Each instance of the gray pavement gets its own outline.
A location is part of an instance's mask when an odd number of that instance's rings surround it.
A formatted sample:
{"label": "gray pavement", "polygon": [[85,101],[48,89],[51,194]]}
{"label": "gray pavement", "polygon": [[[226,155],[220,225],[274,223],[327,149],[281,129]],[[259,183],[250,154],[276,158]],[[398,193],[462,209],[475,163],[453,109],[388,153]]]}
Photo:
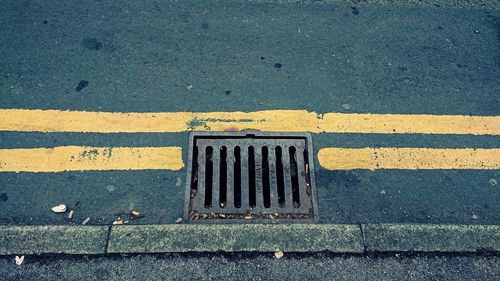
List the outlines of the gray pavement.
{"label": "gray pavement", "polygon": [[0,280],[81,280],[225,280],[421,280],[479,280],[483,281],[497,280],[500,273],[499,256],[475,255],[437,255],[433,254],[412,256],[398,255],[393,254],[372,256],[342,255],[334,255],[322,253],[310,254],[293,254],[287,253],[279,260],[274,258],[272,253],[252,254],[247,253],[226,255],[216,254],[194,254],[110,256],[105,257],[91,256],[26,256],[24,264],[16,267],[13,256],[4,256],[0,258]]}

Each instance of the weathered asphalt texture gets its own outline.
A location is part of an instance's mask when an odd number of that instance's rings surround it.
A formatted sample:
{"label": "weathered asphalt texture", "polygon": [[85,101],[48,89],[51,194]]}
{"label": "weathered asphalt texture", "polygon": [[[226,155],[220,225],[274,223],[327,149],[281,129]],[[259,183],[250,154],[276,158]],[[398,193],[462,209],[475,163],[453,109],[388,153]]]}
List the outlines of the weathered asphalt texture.
{"label": "weathered asphalt texture", "polygon": [[24,264],[20,266],[15,265],[13,256],[0,256],[0,280],[115,280],[455,280],[497,280],[500,273],[499,256],[475,255],[461,255],[455,256],[428,254],[430,255],[409,256],[394,254],[369,256],[347,255],[334,255],[322,253],[310,254],[294,254],[286,253],[282,259],[275,259],[272,253],[262,254],[250,254],[246,253],[225,255],[217,254],[194,254],[124,256],[26,256]]}
{"label": "weathered asphalt texture", "polygon": [[[499,30],[500,14],[498,9],[474,7],[423,5],[379,5],[356,1],[352,3],[332,1],[293,4],[245,1],[125,1],[121,2],[83,1],[1,1],[0,6],[0,52],[2,56],[0,64],[0,108],[61,109],[100,111],[250,111],[268,109],[303,109],[320,112],[401,113],[499,115]],[[326,171],[316,166],[321,223],[438,223],[495,224],[499,222],[499,171]],[[63,203],[73,207],[80,202],[74,218],[79,222],[90,216],[90,224],[107,224],[136,208],[146,216],[132,223],[172,223],[182,215],[185,169],[178,172],[160,171],[126,171],[0,174],[0,224],[67,224],[65,217],[51,213],[49,207]],[[0,148],[52,147],[62,145],[113,146],[182,146],[186,153],[187,134],[132,134],[26,133],[0,132]],[[315,149],[329,146],[346,147],[387,146],[406,147],[500,147],[499,138],[489,136],[456,136],[324,134],[314,136]]]}
{"label": "weathered asphalt texture", "polygon": [[[306,109],[319,112],[413,113],[498,115],[499,39],[499,14],[497,1],[379,1],[324,1],[332,3],[294,4],[200,1],[103,2],[93,1],[1,1],[0,6],[0,108],[31,108],[121,111],[200,111],[282,109]],[[269,254],[192,254],[184,255],[96,256],[26,256],[23,266],[15,266],[13,256],[0,256],[0,280],[133,280],[156,279],[173,280],[192,279],[221,280],[496,280],[500,274],[498,256],[476,255],[422,255],[416,256],[376,255],[288,254],[278,261]],[[500,178],[499,171],[329,172],[318,169],[318,191],[323,222],[374,222],[498,223],[498,186],[489,183]],[[91,224],[108,224],[119,215],[135,208],[145,213],[144,223],[170,223],[182,215],[183,186],[174,186],[178,178],[185,179],[184,172],[149,171],[145,172],[80,172],[49,174],[0,174],[0,224],[66,224],[65,219],[49,212],[50,206],[64,202],[71,206],[80,201],[77,220],[91,216]],[[53,134],[0,132],[0,148],[45,147],[60,145],[136,146],[187,145],[187,134]],[[314,137],[315,147],[330,146],[498,147],[499,141],[494,137],[440,136],[394,136],[346,134],[328,134]],[[189,93],[186,85],[194,85]]]}

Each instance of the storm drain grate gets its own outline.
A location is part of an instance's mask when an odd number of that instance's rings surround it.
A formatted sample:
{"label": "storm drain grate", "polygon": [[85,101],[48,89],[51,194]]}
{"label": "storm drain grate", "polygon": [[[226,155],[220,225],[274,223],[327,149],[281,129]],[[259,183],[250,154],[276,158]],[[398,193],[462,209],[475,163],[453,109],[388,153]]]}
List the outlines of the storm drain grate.
{"label": "storm drain grate", "polygon": [[242,222],[242,220],[249,222],[281,222],[285,221],[294,222],[317,222],[319,217],[317,208],[311,137],[308,133],[265,133],[253,132],[194,132],[190,134],[188,171],[184,219],[188,221],[197,221]]}

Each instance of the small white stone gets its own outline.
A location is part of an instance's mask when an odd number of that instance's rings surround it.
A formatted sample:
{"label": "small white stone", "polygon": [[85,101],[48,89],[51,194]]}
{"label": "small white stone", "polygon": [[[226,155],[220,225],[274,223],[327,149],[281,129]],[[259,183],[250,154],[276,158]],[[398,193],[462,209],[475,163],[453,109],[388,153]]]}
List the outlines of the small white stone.
{"label": "small white stone", "polygon": [[476,220],[480,217],[477,215],[473,214],[472,217],[472,219]]}
{"label": "small white stone", "polygon": [[386,194],[386,192],[387,191],[383,190],[379,193],[382,194]]}
{"label": "small white stone", "polygon": [[15,256],[15,262],[17,266],[18,264],[18,266],[22,264],[24,261],[24,257],[26,256],[22,255],[24,256]]}
{"label": "small white stone", "polygon": [[52,211],[56,213],[62,213],[66,211],[67,209],[66,205],[62,204],[61,205],[55,206],[51,208]]}
{"label": "small white stone", "polygon": [[182,218],[178,218],[175,222],[177,224],[183,223],[181,222],[183,221]]}
{"label": "small white stone", "polygon": [[284,255],[285,254],[281,251],[276,251],[274,254],[275,258],[277,259],[281,259]]}

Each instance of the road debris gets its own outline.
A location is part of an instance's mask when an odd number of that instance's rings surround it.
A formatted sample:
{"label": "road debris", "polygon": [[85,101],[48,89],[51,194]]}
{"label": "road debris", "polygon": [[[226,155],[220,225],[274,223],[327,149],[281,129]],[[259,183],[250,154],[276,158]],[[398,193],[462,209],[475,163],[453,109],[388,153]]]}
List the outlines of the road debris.
{"label": "road debris", "polygon": [[476,220],[480,217],[477,215],[473,214],[472,217],[472,219]]}
{"label": "road debris", "polygon": [[86,225],[90,220],[90,217],[88,217],[85,219],[84,220],[82,223],[82,225]]}
{"label": "road debris", "polygon": [[115,191],[116,187],[115,189],[115,186],[112,185],[108,185],[105,187],[107,191],[111,193],[111,192]]}
{"label": "road debris", "polygon": [[22,264],[24,262],[24,258],[25,256],[23,255],[21,256],[15,256],[15,262],[17,266],[18,264],[18,266]]}
{"label": "road debris", "polygon": [[52,207],[51,210],[56,213],[62,213],[66,212],[67,208],[66,205],[62,204],[60,204],[60,205]]}
{"label": "road debris", "polygon": [[114,220],[112,224],[115,225],[120,225],[124,224],[124,222],[121,218],[117,218],[119,219]]}
{"label": "road debris", "polygon": [[345,103],[346,104],[342,104],[342,109],[343,107],[346,111],[347,110],[351,109],[351,106],[349,104]]}
{"label": "road debris", "polygon": [[191,91],[193,89],[193,85],[189,85],[185,87],[187,88],[186,89],[189,91]]}
{"label": "road debris", "polygon": [[178,224],[182,223],[183,219],[182,221],[182,218],[177,218],[179,219],[176,219],[175,223]]}
{"label": "road debris", "polygon": [[133,210],[132,212],[131,210],[130,216],[133,218],[138,218],[142,217],[140,212]]}
{"label": "road debris", "polygon": [[489,180],[489,182],[492,186],[496,186],[497,184],[497,180],[493,178]]}
{"label": "road debris", "polygon": [[176,180],[175,186],[177,187],[181,187],[182,185],[182,179],[178,177]]}
{"label": "road debris", "polygon": [[74,210],[72,210],[68,213],[67,217],[70,219],[72,219],[74,214]]}
{"label": "road debris", "polygon": [[285,254],[281,251],[276,251],[274,254],[275,258],[277,259],[281,259],[284,255]]}

